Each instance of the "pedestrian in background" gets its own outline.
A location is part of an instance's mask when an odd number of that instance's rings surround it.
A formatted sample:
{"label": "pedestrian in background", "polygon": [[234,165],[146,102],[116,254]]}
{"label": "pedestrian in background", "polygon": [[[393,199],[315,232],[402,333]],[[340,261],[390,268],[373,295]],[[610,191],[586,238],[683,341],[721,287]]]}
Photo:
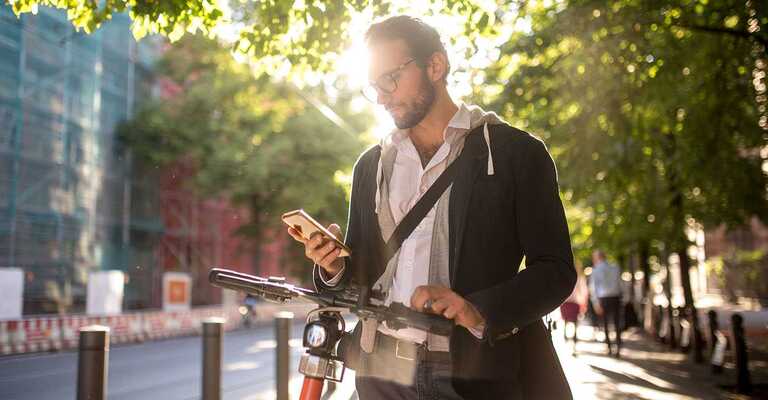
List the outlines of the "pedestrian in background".
{"label": "pedestrian in background", "polygon": [[570,295],[561,306],[560,310],[563,321],[563,333],[566,343],[569,338],[567,334],[567,327],[569,323],[573,325],[573,335],[571,339],[573,340],[573,354],[576,355],[576,346],[578,342],[578,321],[580,317],[586,311],[589,293],[585,277],[582,268],[581,263],[576,263],[577,277],[577,281],[575,287]]}
{"label": "pedestrian in background", "polygon": [[[591,276],[591,282],[592,286],[591,291],[595,304],[599,305],[598,313],[601,317],[609,355],[613,355],[618,358],[620,357],[621,339],[620,311],[621,307],[621,284],[620,271],[618,267],[607,262],[604,252],[598,249],[594,251],[592,255],[593,261],[593,268]],[[615,333],[616,341],[616,349],[615,354],[612,350],[609,327],[609,321],[612,322]]]}

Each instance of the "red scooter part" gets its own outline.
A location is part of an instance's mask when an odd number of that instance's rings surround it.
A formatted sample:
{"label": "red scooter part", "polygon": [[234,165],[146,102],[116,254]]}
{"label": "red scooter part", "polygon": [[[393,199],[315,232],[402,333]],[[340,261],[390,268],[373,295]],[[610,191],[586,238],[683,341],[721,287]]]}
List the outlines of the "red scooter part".
{"label": "red scooter part", "polygon": [[305,376],[299,400],[320,400],[325,380],[321,378],[317,378],[309,377]]}

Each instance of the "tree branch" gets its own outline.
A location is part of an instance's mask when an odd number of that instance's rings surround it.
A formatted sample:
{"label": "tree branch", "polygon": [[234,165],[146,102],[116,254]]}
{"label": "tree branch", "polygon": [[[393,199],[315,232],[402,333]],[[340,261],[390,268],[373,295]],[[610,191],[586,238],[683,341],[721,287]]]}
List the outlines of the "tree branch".
{"label": "tree branch", "polygon": [[673,26],[698,31],[713,33],[727,34],[733,36],[756,40],[760,43],[768,50],[768,38],[762,36],[748,31],[722,27],[717,27],[698,25],[677,24]]}

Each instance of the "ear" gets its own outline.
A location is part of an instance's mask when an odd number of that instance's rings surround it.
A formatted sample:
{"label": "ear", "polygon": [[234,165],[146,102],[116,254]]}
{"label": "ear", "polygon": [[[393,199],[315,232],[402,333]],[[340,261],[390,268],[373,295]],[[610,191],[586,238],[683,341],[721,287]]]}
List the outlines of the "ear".
{"label": "ear", "polygon": [[428,69],[428,75],[431,81],[434,82],[442,81],[446,74],[448,69],[448,60],[446,54],[438,51],[432,54],[429,64]]}

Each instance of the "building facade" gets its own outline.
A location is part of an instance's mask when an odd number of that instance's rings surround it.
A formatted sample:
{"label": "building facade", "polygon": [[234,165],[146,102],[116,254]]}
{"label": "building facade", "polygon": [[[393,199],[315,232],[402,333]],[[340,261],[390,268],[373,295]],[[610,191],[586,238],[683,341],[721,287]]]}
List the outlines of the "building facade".
{"label": "building facade", "polygon": [[[136,43],[130,35],[128,16],[119,15],[91,35],[75,32],[63,11],[41,8],[38,14],[16,17],[6,4],[0,7],[0,188],[0,266],[22,268],[24,272],[24,314],[82,311],[88,272],[95,269],[122,269],[147,255],[147,250],[130,243],[130,230],[142,227],[129,225],[133,184],[131,160],[127,152],[121,148],[116,133],[117,124],[130,116],[141,101],[151,95],[152,87],[151,63],[157,53],[151,41]],[[144,294],[140,285],[128,285],[125,297],[128,304]],[[156,215],[146,215],[151,222],[142,226],[157,230],[161,225]],[[138,214],[130,217],[140,223]]]}
{"label": "building facade", "polygon": [[116,15],[92,34],[74,31],[64,11],[41,7],[37,15],[25,14],[19,19],[6,4],[0,5],[0,267],[22,268],[24,276],[23,315],[82,313],[85,308],[88,276],[91,271],[118,270],[125,272],[123,310],[160,307],[163,272],[188,272],[193,278],[192,306],[219,302],[222,295],[207,284],[207,269],[217,264],[245,271],[256,271],[248,244],[234,234],[248,215],[222,201],[197,199],[185,189],[178,166],[163,167],[140,165],[132,159],[130,150],[122,146],[117,130],[120,122],[131,118],[144,101],[163,90],[151,67],[162,51],[163,42],[149,37],[137,43],[131,35],[128,15]]}

